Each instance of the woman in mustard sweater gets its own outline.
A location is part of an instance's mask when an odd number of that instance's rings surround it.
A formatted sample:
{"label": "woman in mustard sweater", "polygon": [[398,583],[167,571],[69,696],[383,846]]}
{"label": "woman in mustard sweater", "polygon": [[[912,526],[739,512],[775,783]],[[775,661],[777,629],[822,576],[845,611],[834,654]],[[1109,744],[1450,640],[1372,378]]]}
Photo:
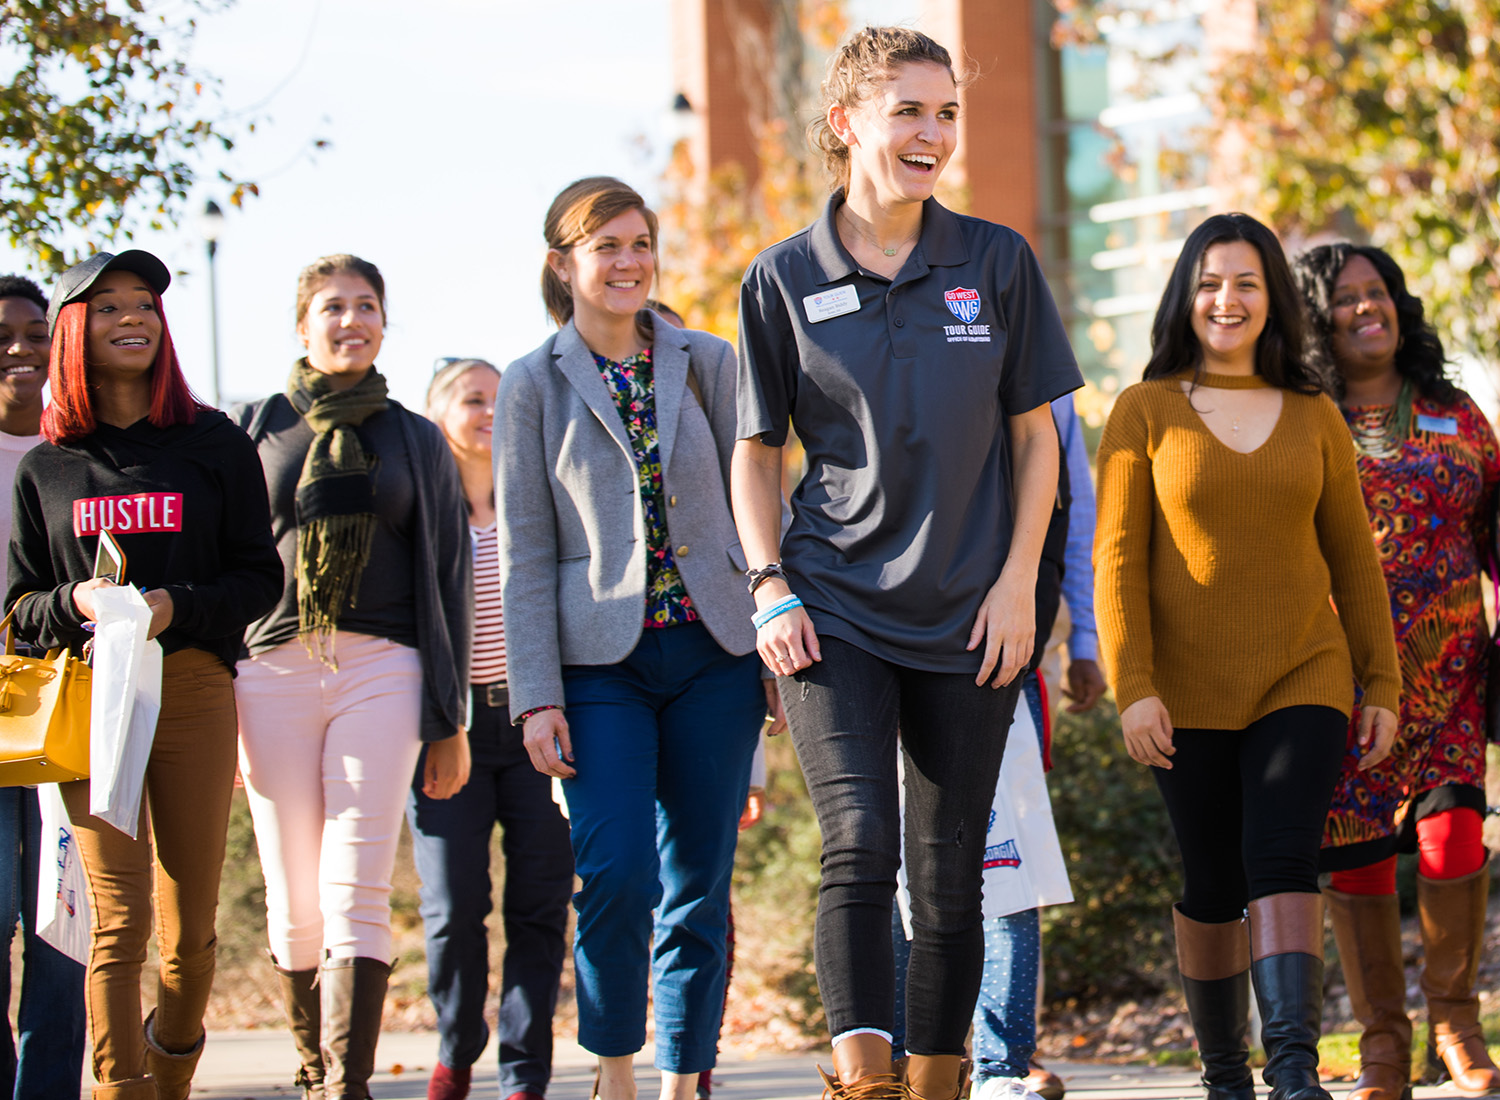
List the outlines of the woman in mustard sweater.
{"label": "woman in mustard sweater", "polygon": [[1101,650],[1119,705],[1126,747],[1135,760],[1153,767],[1185,864],[1183,897],[1174,910],[1179,963],[1210,1100],[1253,1100],[1253,1083],[1247,1064],[1248,995],[1253,983],[1260,1009],[1272,1100],[1327,1098],[1318,1082],[1316,1046],[1321,1016],[1323,919],[1317,876],[1322,830],[1343,755],[1356,680],[1365,693],[1356,737],[1367,768],[1387,755],[1395,733],[1400,677],[1383,579],[1372,545],[1349,432],[1302,356],[1302,308],[1281,247],[1271,231],[1244,214],[1212,216],[1189,236],[1152,324],[1153,353],[1141,382],[1120,394],[1098,451],[1097,605]]}

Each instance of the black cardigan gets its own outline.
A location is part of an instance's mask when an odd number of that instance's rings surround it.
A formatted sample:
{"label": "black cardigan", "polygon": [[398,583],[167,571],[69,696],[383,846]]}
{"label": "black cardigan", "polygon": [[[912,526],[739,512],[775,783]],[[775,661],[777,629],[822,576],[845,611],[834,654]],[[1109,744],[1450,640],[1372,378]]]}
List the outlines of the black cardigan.
{"label": "black cardigan", "polygon": [[18,635],[43,645],[80,647],[90,636],[72,599],[74,585],[92,577],[99,529],[109,528],[127,558],[125,580],[143,589],[163,588],[173,597],[173,618],[158,639],[166,653],[190,647],[214,653],[232,670],[240,654],[245,626],[274,606],[282,586],[282,566],[271,536],[268,502],[258,454],[244,433],[217,410],[198,410],[194,423],[158,429],[145,418],[124,429],[101,423],[88,437],[68,444],[41,443],[22,458],[16,477],[6,607],[28,592],[46,595],[24,601],[15,617]]}
{"label": "black cardigan", "polygon": [[[425,677],[420,737],[424,741],[444,740],[468,724],[470,659],[473,627],[472,550],[467,521],[467,507],[455,461],[439,428],[392,400],[388,412],[397,419],[414,475],[415,531],[426,536],[413,539],[416,635]],[[231,409],[231,414],[257,444],[301,421],[300,415],[283,394]],[[295,534],[280,547],[284,558],[295,553]],[[266,470],[262,491],[282,474],[279,470]],[[293,583],[293,561],[287,560],[287,584]]]}

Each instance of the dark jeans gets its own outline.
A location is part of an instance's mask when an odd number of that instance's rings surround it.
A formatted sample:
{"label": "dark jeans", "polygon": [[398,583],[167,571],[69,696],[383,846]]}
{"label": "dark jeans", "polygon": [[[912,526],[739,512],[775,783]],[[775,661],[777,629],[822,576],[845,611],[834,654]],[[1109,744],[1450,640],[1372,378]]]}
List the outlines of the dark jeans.
{"label": "dark jeans", "polygon": [[493,909],[489,843],[495,824],[501,825],[505,875],[501,908],[505,937],[499,1016],[501,1097],[520,1091],[545,1094],[552,1069],[552,1026],[565,950],[567,909],[573,886],[573,863],[568,824],[552,798],[550,779],[534,769],[523,745],[520,728],[510,726],[504,688],[491,694],[483,684],[473,688],[470,780],[451,800],[432,800],[420,792],[424,761],[419,763],[408,806],[415,861],[421,877],[421,911],[425,926],[430,995],[438,1018],[441,1063],[454,1068],[468,1068],[480,1058],[490,1035],[483,1016],[489,979],[487,916]]}
{"label": "dark jeans", "polygon": [[1239,731],[1176,728],[1171,770],[1151,769],[1168,809],[1185,868],[1181,911],[1194,921],[1219,924],[1239,919],[1251,900],[1279,893],[1318,893],[1318,851],[1345,747],[1348,719],[1335,708],[1303,704],[1274,711]]}
{"label": "dark jeans", "polygon": [[751,762],[766,708],[757,655],[729,656],[697,622],[644,632],[635,650],[616,666],[565,666],[563,673],[567,716],[578,775],[563,784],[570,812],[574,853],[582,884],[574,900],[577,919],[574,952],[581,1046],[600,1057],[632,1055],[645,1044],[648,967],[654,984],[656,1066],[671,1073],[694,1074],[713,1067],[724,1000],[729,893],[739,818],[746,802]]}
{"label": "dark jeans", "polygon": [[923,1055],[961,1054],[980,986],[983,963],[981,880],[986,827],[1021,678],[1001,690],[975,686],[974,675],[917,671],[891,664],[835,637],[822,637],[822,660],[779,683],[793,738],[822,832],[822,872],[815,940],[815,959],[820,990],[833,1038],[861,1028],[891,1034],[895,1015],[891,917],[900,853],[896,756],[899,744],[905,763],[907,881],[910,887],[914,937],[907,977],[908,1050]]}
{"label": "dark jeans", "polygon": [[0,1038],[0,1099],[43,1100],[77,1096],[81,1080],[85,1035],[84,993],[85,967],[41,940],[36,933],[39,858],[57,859],[57,839],[42,838],[37,791],[24,787],[0,787],[0,923],[4,923],[0,943],[0,1004],[8,1006],[11,992],[11,945],[18,917],[24,930],[24,966],[17,1023],[20,1034],[19,1060],[9,1021]]}

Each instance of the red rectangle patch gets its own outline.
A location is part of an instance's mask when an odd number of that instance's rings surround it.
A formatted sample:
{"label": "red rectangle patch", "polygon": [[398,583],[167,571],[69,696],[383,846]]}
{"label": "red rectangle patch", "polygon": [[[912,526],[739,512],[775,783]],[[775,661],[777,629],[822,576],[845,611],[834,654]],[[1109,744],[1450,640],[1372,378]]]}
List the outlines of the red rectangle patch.
{"label": "red rectangle patch", "polygon": [[75,536],[96,535],[103,529],[116,533],[144,533],[182,530],[182,493],[153,492],[122,496],[113,496],[77,499],[72,507]]}

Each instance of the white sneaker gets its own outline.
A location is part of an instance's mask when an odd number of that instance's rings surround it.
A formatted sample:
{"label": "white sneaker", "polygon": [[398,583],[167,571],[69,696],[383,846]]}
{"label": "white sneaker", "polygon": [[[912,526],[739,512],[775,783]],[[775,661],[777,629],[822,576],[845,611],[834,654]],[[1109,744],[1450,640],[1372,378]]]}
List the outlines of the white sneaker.
{"label": "white sneaker", "polygon": [[1040,1096],[1026,1087],[1025,1078],[1012,1078],[994,1077],[983,1080],[973,1092],[973,1100],[1043,1100]]}

